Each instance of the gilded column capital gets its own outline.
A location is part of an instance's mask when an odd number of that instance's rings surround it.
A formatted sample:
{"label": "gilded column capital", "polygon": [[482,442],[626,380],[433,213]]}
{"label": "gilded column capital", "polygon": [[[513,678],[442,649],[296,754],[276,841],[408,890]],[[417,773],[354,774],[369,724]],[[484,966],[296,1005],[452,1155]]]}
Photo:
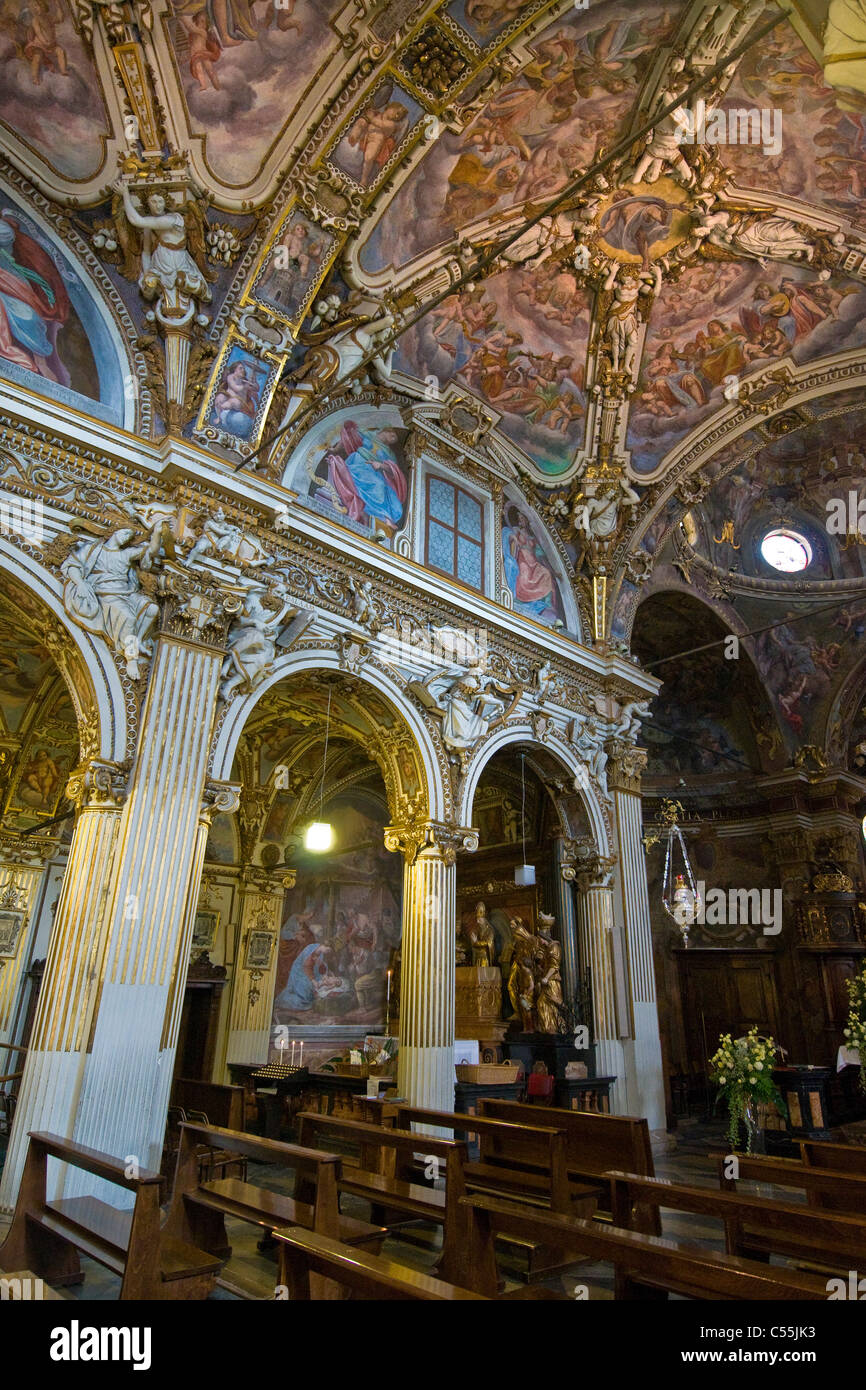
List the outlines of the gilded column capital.
{"label": "gilded column capital", "polygon": [[606,742],[605,747],[608,755],[607,772],[608,785],[611,790],[630,792],[639,795],[641,788],[641,778],[647,764],[648,756],[647,750],[638,747],[629,741],[618,738],[611,738]]}
{"label": "gilded column capital", "polygon": [[210,827],[216,815],[221,813],[230,814],[238,810],[242,788],[240,784],[228,782],[209,780],[205,785],[199,817],[200,821]]}
{"label": "gilded column capital", "polygon": [[166,564],[159,578],[158,595],[160,599],[160,635],[213,651],[225,652],[230,625],[243,606],[243,596],[230,589],[222,589],[210,582],[203,576],[197,576],[175,564]]}
{"label": "gilded column capital", "polygon": [[[581,892],[585,893],[593,889],[611,889],[614,868],[617,862],[617,855],[605,856],[595,853],[584,858],[572,868],[571,878],[575,879]],[[563,867],[563,878],[569,877]]]}
{"label": "gilded column capital", "polygon": [[68,800],[72,801],[78,811],[83,809],[102,810],[115,810],[120,808],[126,799],[128,791],[129,769],[125,764],[95,758],[73,770],[66,784],[65,794]]}
{"label": "gilded column capital", "polygon": [[272,870],[249,864],[242,871],[242,881],[245,889],[254,891],[262,895],[278,896],[282,891],[295,887],[297,876],[297,870],[281,868]]}
{"label": "gilded column capital", "polygon": [[454,864],[458,850],[473,852],[479,847],[479,832],[476,828],[458,826],[438,821],[419,818],[388,826],[384,830],[384,845],[389,851],[402,853],[408,862],[412,863],[421,852],[428,851],[438,854],[448,864]]}

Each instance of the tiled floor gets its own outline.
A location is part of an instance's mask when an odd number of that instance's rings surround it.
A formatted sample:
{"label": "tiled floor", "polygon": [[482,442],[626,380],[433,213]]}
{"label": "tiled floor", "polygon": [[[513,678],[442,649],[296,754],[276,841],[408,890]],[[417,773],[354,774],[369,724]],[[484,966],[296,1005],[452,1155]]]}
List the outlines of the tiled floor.
{"label": "tiled floor", "polygon": [[[682,1126],[670,1151],[655,1155],[656,1176],[697,1185],[716,1186],[716,1167],[708,1155],[728,1149],[723,1123]],[[258,1251],[257,1244],[261,1232],[253,1226],[229,1219],[227,1225],[233,1255],[223,1271],[225,1277],[264,1299],[272,1296],[276,1278],[276,1260]],[[386,1240],[382,1252],[401,1262],[421,1270],[431,1270],[437,1256],[442,1230],[432,1226],[418,1226]],[[613,1278],[610,1266],[582,1262],[544,1282],[573,1296],[601,1300],[612,1298]],[[674,1239],[691,1241],[705,1248],[724,1250],[722,1226],[705,1218],[674,1212],[663,1213],[663,1234]],[[115,1300],[118,1296],[120,1280],[107,1270],[83,1257],[84,1283],[62,1291],[67,1298],[78,1300]],[[263,1165],[250,1164],[249,1181],[281,1191],[284,1186],[283,1175]],[[368,1209],[363,1201],[345,1196],[341,1205],[345,1213],[368,1219]],[[238,1296],[218,1287],[211,1295],[212,1300],[238,1301]],[[508,1288],[518,1286],[517,1257],[512,1280],[508,1264],[504,1268]],[[5,1229],[0,1217],[0,1240]]]}

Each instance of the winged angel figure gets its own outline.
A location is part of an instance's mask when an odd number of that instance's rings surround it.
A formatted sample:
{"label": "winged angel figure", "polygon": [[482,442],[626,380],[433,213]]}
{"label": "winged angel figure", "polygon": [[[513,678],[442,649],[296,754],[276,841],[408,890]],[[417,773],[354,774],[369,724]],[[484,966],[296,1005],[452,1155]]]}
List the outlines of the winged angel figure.
{"label": "winged angel figure", "polygon": [[468,667],[457,665],[436,668],[421,680],[410,683],[408,688],[430,710],[442,717],[442,733],[445,746],[463,756],[495,726],[505,721],[514,709],[521,692],[516,688],[507,686],[485,672],[483,662],[478,659]]}
{"label": "winged angel figure", "polygon": [[[181,204],[169,205],[163,192],[151,191],[146,198],[146,212],[136,207],[128,181],[122,179],[117,185],[112,207],[112,216],[123,257],[121,272],[126,279],[136,280],[144,300],[156,302],[156,318],[169,317],[177,328],[179,316],[188,322],[199,305],[211,302],[211,292],[209,282],[216,277],[202,266],[206,265],[206,225],[203,202],[189,197]],[[208,321],[199,315],[199,322]]]}

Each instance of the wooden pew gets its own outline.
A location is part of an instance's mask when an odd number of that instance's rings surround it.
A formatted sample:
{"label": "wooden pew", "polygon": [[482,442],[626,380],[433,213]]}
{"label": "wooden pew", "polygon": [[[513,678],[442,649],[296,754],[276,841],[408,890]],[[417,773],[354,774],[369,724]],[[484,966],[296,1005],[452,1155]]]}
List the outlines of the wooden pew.
{"label": "wooden pew", "polygon": [[[615,1271],[615,1297],[619,1299],[666,1298],[669,1293],[707,1300],[802,1300],[823,1301],[827,1299],[826,1279],[704,1250],[692,1245],[680,1245],[670,1240],[550,1212],[544,1212],[492,1197],[479,1196],[460,1199],[464,1262],[457,1276],[464,1286],[494,1299],[500,1284],[495,1259],[496,1237],[509,1236],[541,1242],[591,1260],[613,1264]],[[532,1288],[505,1295],[506,1299],[568,1297]]]}
{"label": "wooden pew", "polygon": [[[335,1142],[352,1144],[360,1150],[358,1166],[344,1165],[338,1184],[339,1189],[370,1201],[374,1218],[386,1220],[391,1211],[408,1215],[409,1219],[430,1221],[443,1226],[443,1245],[436,1272],[445,1280],[452,1282],[459,1258],[457,1201],[465,1192],[463,1170],[467,1160],[467,1147],[465,1143],[388,1127],[381,1127],[343,1118],[300,1112],[297,1116],[300,1143],[312,1147],[321,1139],[331,1146]],[[444,1174],[445,1190],[426,1186],[417,1181],[416,1156]]]}
{"label": "wooden pew", "polygon": [[173,1081],[170,1104],[188,1111],[194,1110],[205,1113],[208,1117],[207,1123],[239,1132],[243,1132],[244,1092],[242,1086],[229,1086],[190,1079],[178,1078]]}
{"label": "wooden pew", "polygon": [[291,1300],[307,1301],[311,1299],[311,1273],[327,1277],[353,1292],[358,1298],[367,1300],[484,1301],[484,1296],[455,1286],[380,1256],[357,1250],[325,1237],[295,1228],[276,1231],[275,1236],[280,1245],[280,1284],[287,1288]]}
{"label": "wooden pew", "polygon": [[[482,1099],[479,1103],[482,1115],[532,1125],[554,1127],[564,1132],[566,1141],[566,1164],[571,1181],[591,1184],[596,1181],[600,1191],[599,1209],[609,1214],[609,1185],[604,1176],[611,1168],[647,1176],[655,1175],[647,1120],[635,1117],[603,1115],[555,1108],[530,1106],[519,1102]],[[649,1208],[638,1213],[638,1229],[648,1234],[660,1235],[658,1213]]]}
{"label": "wooden pew", "polygon": [[684,1184],[611,1171],[613,1221],[620,1228],[633,1228],[634,1207],[652,1205],[656,1210],[671,1209],[710,1217],[724,1224],[727,1254],[766,1259],[773,1253],[820,1265],[835,1273],[866,1267],[866,1221],[862,1217],[817,1211],[802,1203],[790,1203]]}
{"label": "wooden pew", "polygon": [[[192,1241],[224,1261],[232,1255],[225,1224],[226,1216],[262,1227],[267,1234],[280,1225],[302,1226],[350,1244],[384,1238],[384,1228],[339,1214],[338,1187],[342,1164],[339,1156],[217,1127],[186,1123],[182,1124],[173,1192],[165,1230],[182,1239]],[[294,1196],[287,1196],[236,1178],[202,1179],[200,1175],[201,1145],[295,1171]],[[255,1296],[236,1282],[220,1277],[219,1284],[244,1297]]]}
{"label": "wooden pew", "polygon": [[[136,1178],[127,1176],[126,1165],[116,1158],[51,1134],[31,1132],[21,1184],[10,1231],[0,1249],[0,1269],[8,1271],[27,1268],[50,1284],[64,1285],[82,1282],[79,1251],[122,1276],[120,1300],[205,1299],[213,1287],[221,1261],[160,1226],[160,1175],[143,1169]],[[51,1157],[135,1194],[134,1207],[123,1211],[91,1196],[47,1200],[47,1164]]]}
{"label": "wooden pew", "polygon": [[[866,1175],[836,1170],[813,1167],[796,1159],[777,1158],[736,1153],[738,1178],[792,1188],[804,1191],[809,1208],[813,1210],[838,1211],[866,1217]],[[734,1155],[717,1154],[720,1189],[737,1191],[737,1179],[728,1175]]]}
{"label": "wooden pew", "polygon": [[400,1104],[398,1108],[398,1127],[406,1129],[413,1123],[478,1135],[480,1148],[478,1161],[470,1160],[464,1165],[465,1183],[468,1191],[487,1191],[562,1212],[590,1216],[594,1213],[602,1188],[600,1184],[570,1184],[566,1165],[566,1140],[562,1131],[548,1126],[452,1112],[442,1112]]}

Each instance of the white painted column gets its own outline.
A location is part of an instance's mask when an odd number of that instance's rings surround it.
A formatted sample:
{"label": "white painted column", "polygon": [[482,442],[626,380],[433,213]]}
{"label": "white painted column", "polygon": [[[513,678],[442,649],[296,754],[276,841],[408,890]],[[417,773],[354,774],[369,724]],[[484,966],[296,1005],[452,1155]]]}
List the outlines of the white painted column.
{"label": "white painted column", "polygon": [[[158,1169],[188,962],[194,902],[198,893],[204,850],[200,816],[223,654],[223,648],[176,636],[169,620],[156,647],[144,708],[135,771],[119,828],[115,866],[106,911],[107,933],[95,1023],[74,1130],[76,1141],[119,1157],[134,1156],[143,1168]],[[72,1173],[67,1190],[73,1196],[82,1182],[91,1191],[92,1180]]]}
{"label": "white painted column", "polygon": [[72,1132],[94,1011],[99,991],[99,969],[104,940],[103,919],[127,777],[125,768],[95,759],[72,775],[66,790],[78,809],[52,932],[10,1142],[0,1184],[0,1209],[13,1210],[26,1154],[28,1130],[42,1130],[68,1137]]}
{"label": "white painted column", "polygon": [[624,1097],[625,1087],[625,1062],[623,1050],[618,1034],[613,939],[614,917],[613,912],[612,861],[598,859],[592,869],[588,866],[578,871],[577,878],[580,890],[578,904],[581,957],[583,968],[590,971],[593,1012],[593,1034],[597,1075],[616,1075],[617,1083],[611,1090],[611,1110],[616,1113],[627,1113]]}
{"label": "white painted column", "polygon": [[630,1038],[624,1043],[629,1112],[648,1119],[650,1130],[666,1130],[665,1090],[659,1029],[645,852],[642,840],[642,813],[640,795],[640,780],[647,756],[644,750],[628,746],[609,748],[608,781],[613,793],[619,852],[615,875],[616,913],[622,922],[627,958],[627,980],[629,992]]}
{"label": "white painted column", "polygon": [[478,842],[477,833],[430,822],[406,826],[390,826],[385,829],[385,847],[402,851],[405,857],[403,886],[400,1033],[398,1065],[398,1090],[412,1105],[450,1111],[454,1108],[454,1049],[456,938],[456,845],[474,851]]}
{"label": "white painted column", "polygon": [[[29,954],[28,944],[33,938],[46,878],[44,854],[51,847],[34,845],[26,839],[16,843],[18,837],[2,836],[0,840],[0,910],[23,913],[13,956],[0,958],[0,1043],[14,1043],[20,1040],[14,1036],[24,970]],[[21,1070],[25,1056],[0,1049],[0,1074]]]}
{"label": "white painted column", "polygon": [[[233,974],[225,1063],[267,1063],[269,1056],[271,1026],[279,947],[279,938],[285,889],[295,886],[296,870],[284,870],[275,875],[249,866],[243,874],[239,939]],[[273,943],[267,968],[248,969],[245,964],[248,935],[251,930],[271,933]]]}

